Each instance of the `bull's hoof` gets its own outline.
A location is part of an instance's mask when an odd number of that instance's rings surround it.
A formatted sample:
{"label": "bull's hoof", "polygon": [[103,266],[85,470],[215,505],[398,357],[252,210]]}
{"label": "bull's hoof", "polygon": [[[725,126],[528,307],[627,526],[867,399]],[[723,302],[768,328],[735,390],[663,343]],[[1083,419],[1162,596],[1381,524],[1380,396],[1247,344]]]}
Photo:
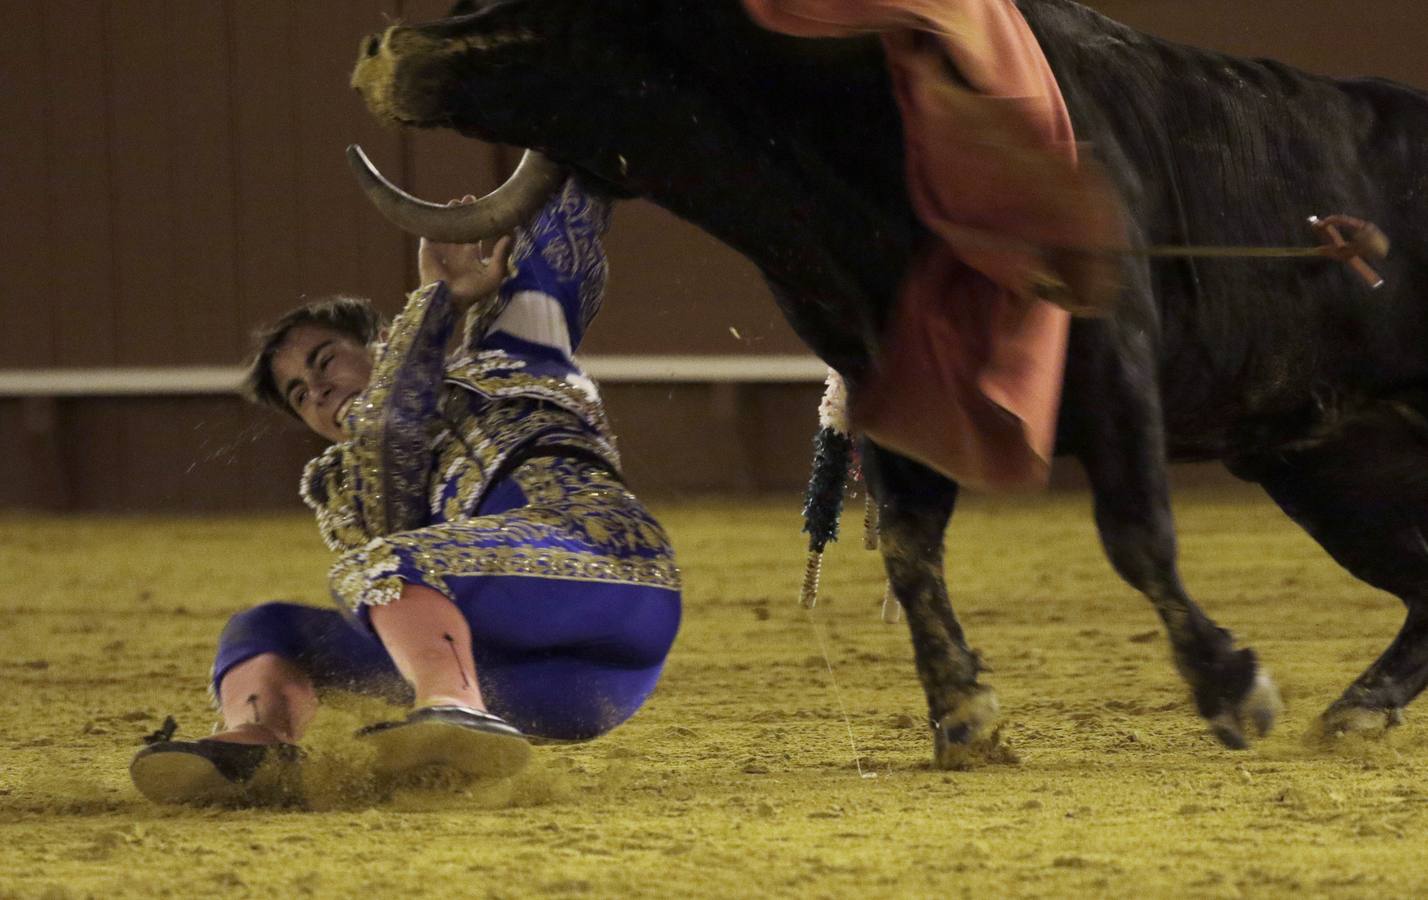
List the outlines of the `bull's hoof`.
{"label": "bull's hoof", "polygon": [[1015,763],[1019,761],[1014,753],[1001,736],[999,726],[1000,710],[996,694],[990,687],[978,686],[950,711],[932,723],[934,738],[934,767],[944,770],[963,770],[990,763]]}
{"label": "bull's hoof", "polygon": [[1239,702],[1232,707],[1228,707],[1208,720],[1212,733],[1226,748],[1239,750],[1248,748],[1251,739],[1268,735],[1284,706],[1279,690],[1266,671],[1260,669],[1256,673],[1250,689]]}
{"label": "bull's hoof", "polygon": [[1344,703],[1334,703],[1319,717],[1306,736],[1306,741],[1310,743],[1326,743],[1351,735],[1370,737],[1381,735],[1392,728],[1403,724],[1404,719],[1402,709],[1394,707],[1384,707],[1374,708]]}

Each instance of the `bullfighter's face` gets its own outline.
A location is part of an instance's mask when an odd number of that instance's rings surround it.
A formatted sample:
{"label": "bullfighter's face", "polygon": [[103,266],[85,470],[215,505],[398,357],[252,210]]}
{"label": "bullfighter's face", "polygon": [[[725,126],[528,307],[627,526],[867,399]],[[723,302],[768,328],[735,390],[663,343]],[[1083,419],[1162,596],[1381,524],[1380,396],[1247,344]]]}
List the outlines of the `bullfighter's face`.
{"label": "bullfighter's face", "polygon": [[351,404],[367,386],[372,372],[372,358],[367,347],[347,333],[315,324],[303,324],[293,328],[278,347],[272,358],[273,377],[288,406],[312,431],[335,443],[344,440],[344,421]]}

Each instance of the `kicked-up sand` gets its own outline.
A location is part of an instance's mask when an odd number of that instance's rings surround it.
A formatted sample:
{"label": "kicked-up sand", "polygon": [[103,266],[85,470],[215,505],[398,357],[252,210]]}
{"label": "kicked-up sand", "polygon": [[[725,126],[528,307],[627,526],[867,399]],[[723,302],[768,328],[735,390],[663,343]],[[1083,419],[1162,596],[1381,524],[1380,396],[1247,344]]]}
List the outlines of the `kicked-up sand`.
{"label": "kicked-up sand", "polygon": [[1245,753],[1220,749],[1194,715],[1149,605],[1114,576],[1100,551],[1084,494],[963,502],[947,539],[952,599],[1001,696],[1006,734],[1021,762],[950,773],[929,769],[931,741],[904,626],[879,621],[883,581],[877,555],[862,550],[856,503],[825,563],[822,602],[810,617],[796,602],[805,553],[796,499],[655,504],[676,542],[686,579],[685,623],[660,687],[645,709],[608,737],[585,745],[539,748],[532,769],[504,785],[462,784],[438,775],[397,789],[373,783],[350,731],[393,712],[375,701],[333,697],[311,734],[300,804],[291,808],[197,809],[152,806],[129,785],[127,760],[169,713],[192,738],[212,727],[205,682],[215,638],[229,614],[271,598],[324,604],[327,554],[305,515],[224,519],[0,517],[0,897],[229,896],[282,897],[762,896],[1095,896],[1422,896],[1428,883],[1428,735],[1416,716],[1387,736],[1312,748],[1301,739],[1323,707],[1389,643],[1402,618],[1398,601],[1354,581],[1270,504],[1251,490],[1202,489],[1177,494],[1184,581],[1209,612],[1262,654],[1289,704],[1276,732]]}

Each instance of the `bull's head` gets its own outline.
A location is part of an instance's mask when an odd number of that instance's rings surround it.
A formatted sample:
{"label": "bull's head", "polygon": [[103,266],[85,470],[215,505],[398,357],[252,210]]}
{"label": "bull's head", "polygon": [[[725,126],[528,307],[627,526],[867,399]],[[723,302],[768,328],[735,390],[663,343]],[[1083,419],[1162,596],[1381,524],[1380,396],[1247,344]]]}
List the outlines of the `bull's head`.
{"label": "bull's head", "polygon": [[671,3],[645,0],[615,3],[574,0],[462,0],[450,18],[424,24],[393,26],[364,40],[352,81],[375,114],[409,125],[449,127],[493,135],[512,143],[547,135],[551,117],[559,127],[579,119],[579,102],[624,92],[629,85],[653,74],[658,67],[656,41],[678,38],[662,34],[656,15],[669,16]]}
{"label": "bull's head", "polygon": [[[824,358],[847,370],[859,368],[911,254],[918,227],[903,189],[901,127],[877,40],[802,41],[767,33],[749,21],[737,0],[474,0],[464,14],[426,25],[392,27],[364,41],[352,80],[375,115],[410,126],[451,128],[473,137],[530,148],[582,173],[615,195],[648,197],[728,243],[764,269],[794,327]],[[492,212],[419,206],[378,187],[390,214],[406,229],[449,240],[485,237],[493,219],[506,226],[527,211],[517,205]],[[540,197],[518,184],[511,189],[536,206]]]}
{"label": "bull's head", "polygon": [[[640,165],[631,173],[631,156],[644,138],[656,134],[666,141],[653,94],[667,94],[678,72],[659,62],[662,25],[657,16],[672,18],[669,4],[631,2],[619,4],[550,0],[464,0],[450,19],[414,27],[395,26],[365,40],[352,81],[374,114],[394,122],[422,127],[448,127],[473,136],[534,149],[544,148],[615,193],[629,196],[649,192],[651,171]],[[415,204],[368,181],[368,192],[404,227],[432,236],[432,230],[466,239],[491,236],[486,227],[494,217],[505,224],[505,211],[526,212],[514,203],[500,202],[501,215]],[[538,207],[538,188],[552,189],[553,174],[542,153],[532,153],[525,158],[519,179],[505,190]]]}

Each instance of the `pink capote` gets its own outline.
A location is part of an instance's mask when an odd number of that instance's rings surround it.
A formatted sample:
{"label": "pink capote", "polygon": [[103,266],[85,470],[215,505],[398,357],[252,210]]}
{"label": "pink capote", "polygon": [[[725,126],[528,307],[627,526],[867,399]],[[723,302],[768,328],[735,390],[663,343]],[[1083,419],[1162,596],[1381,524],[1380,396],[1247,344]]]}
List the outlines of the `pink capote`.
{"label": "pink capote", "polygon": [[[938,240],[924,250],[904,280],[898,306],[868,380],[851,399],[853,425],[879,443],[969,486],[1001,490],[1044,486],[1049,474],[1066,351],[1070,308],[1094,312],[1109,305],[1116,291],[1116,274],[1107,256],[1053,249],[1123,245],[1123,223],[1112,193],[1095,167],[1079,165],[1069,115],[1048,63],[1029,27],[1011,0],[742,0],[753,19],[766,28],[802,37],[830,37],[880,31],[904,125],[909,193],[916,212]],[[948,78],[943,67],[949,58],[974,90],[967,90]]]}

